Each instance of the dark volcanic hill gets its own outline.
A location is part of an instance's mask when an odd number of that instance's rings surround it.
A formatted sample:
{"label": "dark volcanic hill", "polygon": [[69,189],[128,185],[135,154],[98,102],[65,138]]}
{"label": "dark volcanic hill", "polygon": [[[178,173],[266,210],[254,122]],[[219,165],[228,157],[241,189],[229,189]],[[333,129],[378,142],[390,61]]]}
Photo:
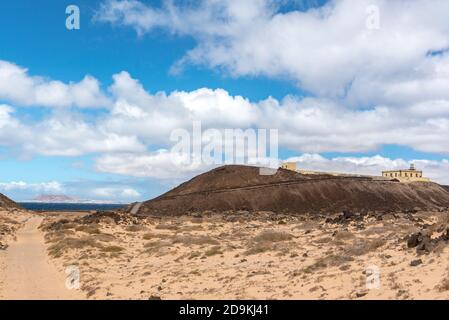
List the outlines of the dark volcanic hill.
{"label": "dark volcanic hill", "polygon": [[0,209],[7,209],[20,208],[20,206],[15,202],[8,198],[2,194],[0,194]]}
{"label": "dark volcanic hill", "polygon": [[180,215],[190,212],[242,210],[251,211],[268,211],[297,214],[306,213],[335,213],[343,210],[374,211],[410,210],[415,208],[430,209],[449,206],[449,190],[435,183],[426,182],[412,183],[408,184],[365,177],[339,177],[328,175],[304,175],[291,171],[280,169],[275,175],[267,176],[259,175],[259,168],[244,166],[225,166],[200,175],[157,198],[143,203],[139,210],[139,214],[172,215]]}

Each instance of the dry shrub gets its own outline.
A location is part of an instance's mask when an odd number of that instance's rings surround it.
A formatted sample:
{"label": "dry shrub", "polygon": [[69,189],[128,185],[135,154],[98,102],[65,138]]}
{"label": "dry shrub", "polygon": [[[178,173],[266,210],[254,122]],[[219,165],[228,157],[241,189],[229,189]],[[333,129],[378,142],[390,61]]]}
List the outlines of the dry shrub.
{"label": "dry shrub", "polygon": [[0,223],[3,224],[11,224],[15,225],[19,224],[19,222],[8,217],[0,217]]}
{"label": "dry shrub", "polygon": [[445,278],[447,279],[443,279],[435,288],[439,291],[441,292],[445,292],[449,291],[449,279]]}
{"label": "dry shrub", "polygon": [[354,260],[352,257],[345,255],[338,255],[332,254],[320,259],[319,259],[315,262],[302,270],[306,273],[312,273],[320,269],[323,269],[329,267],[337,267],[347,263]]}
{"label": "dry shrub", "polygon": [[111,242],[116,240],[116,237],[114,235],[110,234],[95,234],[93,237],[94,239],[99,241],[102,242]]}
{"label": "dry shrub", "polygon": [[189,255],[188,259],[191,260],[193,259],[201,256],[201,253],[199,251],[195,251],[193,252]]}
{"label": "dry shrub", "polygon": [[274,250],[274,248],[273,244],[265,242],[250,242],[250,248],[246,251],[245,252],[246,255],[252,255],[259,254]]}
{"label": "dry shrub", "polygon": [[255,237],[248,243],[249,249],[245,253],[246,255],[250,255],[263,253],[269,251],[278,250],[278,249],[285,253],[288,252],[288,245],[286,246],[280,245],[280,243],[292,240],[293,236],[290,234],[285,232],[281,232],[273,230],[265,230]]}
{"label": "dry shrub", "polygon": [[168,237],[167,235],[161,234],[149,233],[145,233],[142,238],[145,240],[160,239],[164,239]]}
{"label": "dry shrub", "polygon": [[111,245],[113,246],[109,246],[102,248],[103,253],[104,252],[115,253],[117,253],[121,252],[125,250],[125,248],[119,246]]}
{"label": "dry shrub", "polygon": [[232,238],[235,239],[235,238],[240,239],[249,237],[250,234],[247,232],[243,230],[238,230],[232,233]]}
{"label": "dry shrub", "polygon": [[361,256],[374,251],[379,248],[385,245],[386,241],[383,239],[371,239],[373,240],[367,239],[369,240],[358,240],[354,243],[352,245],[348,245],[345,249],[345,253],[350,256]]}
{"label": "dry shrub", "polygon": [[368,229],[362,231],[361,234],[366,236],[379,235],[385,234],[387,232],[392,230],[392,228],[391,227],[381,226],[375,226]]}
{"label": "dry shrub", "polygon": [[295,226],[293,229],[306,230],[317,230],[319,227],[319,223],[315,221],[306,221],[302,223]]}
{"label": "dry shrub", "polygon": [[293,237],[291,234],[284,232],[280,232],[273,230],[267,230],[262,232],[253,239],[253,241],[258,242],[277,242],[288,241],[293,239]]}
{"label": "dry shrub", "polygon": [[66,238],[53,245],[49,247],[49,254],[56,258],[62,256],[62,254],[72,249],[82,249],[88,247],[95,248],[101,248],[101,245],[96,242],[93,238],[89,237],[84,237],[82,238]]}
{"label": "dry shrub", "polygon": [[65,230],[60,230],[46,234],[45,237],[46,242],[51,242],[49,243],[58,242],[68,237],[73,236],[76,234],[73,230],[67,229]]}
{"label": "dry shrub", "polygon": [[449,224],[449,214],[448,212],[444,212],[446,213],[443,213],[437,217],[436,225],[445,225],[445,226]]}
{"label": "dry shrub", "polygon": [[82,232],[90,234],[101,234],[100,226],[97,224],[93,224],[89,225],[81,225],[76,227],[75,230],[79,232]]}
{"label": "dry shrub", "polygon": [[146,233],[148,234],[144,234],[142,238],[145,240],[149,240],[153,239],[154,235],[150,233]]}
{"label": "dry shrub", "polygon": [[179,226],[174,224],[163,224],[163,223],[158,225],[157,224],[156,229],[161,230],[178,230],[179,228]]}
{"label": "dry shrub", "polygon": [[326,244],[332,242],[333,239],[329,237],[324,237],[322,238],[316,239],[314,242],[314,243],[319,244]]}
{"label": "dry shrub", "polygon": [[195,219],[195,217],[190,220],[192,224],[193,223],[198,224],[202,224],[204,222],[203,218],[196,217]]}
{"label": "dry shrub", "polygon": [[165,240],[156,240],[158,241],[154,241],[146,243],[144,245],[145,248],[156,249],[158,249],[164,247],[168,247],[172,245],[173,244],[169,241]]}
{"label": "dry shrub", "polygon": [[172,243],[174,244],[178,244],[178,243],[189,246],[190,245],[218,245],[219,243],[218,241],[213,238],[209,236],[205,236],[201,235],[200,236],[186,235],[177,235],[172,238]]}
{"label": "dry shrub", "polygon": [[61,219],[61,220],[54,222],[47,223],[41,224],[40,228],[45,231],[55,231],[67,229],[75,229],[78,225],[72,221],[65,219]]}
{"label": "dry shrub", "polygon": [[127,231],[134,232],[146,231],[149,229],[146,226],[142,225],[131,225],[126,228]]}
{"label": "dry shrub", "polygon": [[155,254],[158,256],[162,256],[167,254],[170,253],[170,248],[173,244],[169,241],[165,240],[156,240],[158,241],[148,242],[143,246],[147,249],[143,252],[151,255]]}
{"label": "dry shrub", "polygon": [[180,230],[189,232],[192,231],[202,231],[205,229],[200,225],[187,225],[189,226],[184,226],[180,228],[182,229]]}
{"label": "dry shrub", "polygon": [[335,236],[335,239],[338,240],[350,240],[355,238],[355,235],[352,233],[348,231],[345,231],[341,230],[343,231],[338,231]]}
{"label": "dry shrub", "polygon": [[205,256],[210,257],[215,255],[219,255],[224,253],[221,251],[221,247],[219,246],[214,246],[205,252]]}

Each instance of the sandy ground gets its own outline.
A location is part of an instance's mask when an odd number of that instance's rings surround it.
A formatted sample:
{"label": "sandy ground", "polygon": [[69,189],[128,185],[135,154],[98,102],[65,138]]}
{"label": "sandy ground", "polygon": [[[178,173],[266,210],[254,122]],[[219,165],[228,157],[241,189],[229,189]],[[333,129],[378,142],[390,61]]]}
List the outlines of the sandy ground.
{"label": "sandy ground", "polygon": [[81,288],[89,299],[445,299],[449,298],[449,248],[447,241],[439,242],[430,253],[418,253],[415,248],[408,248],[405,238],[412,233],[424,230],[431,231],[447,227],[448,212],[421,212],[411,216],[407,214],[387,215],[382,218],[367,216],[360,220],[328,221],[324,218],[278,216],[268,213],[260,213],[256,217],[243,213],[224,216],[204,216],[173,218],[149,218],[141,219],[115,215],[96,216],[74,220],[68,215],[48,217],[43,225],[49,252],[61,272],[70,266],[77,266],[81,273]]}
{"label": "sandy ground", "polygon": [[21,227],[15,235],[15,241],[10,241],[8,248],[0,253],[0,299],[42,300],[53,299],[65,300],[72,299],[83,299],[83,292],[68,289],[65,284],[67,277],[56,269],[55,265],[51,263],[48,256],[43,234],[38,228],[42,222],[43,217],[30,215],[21,223]]}

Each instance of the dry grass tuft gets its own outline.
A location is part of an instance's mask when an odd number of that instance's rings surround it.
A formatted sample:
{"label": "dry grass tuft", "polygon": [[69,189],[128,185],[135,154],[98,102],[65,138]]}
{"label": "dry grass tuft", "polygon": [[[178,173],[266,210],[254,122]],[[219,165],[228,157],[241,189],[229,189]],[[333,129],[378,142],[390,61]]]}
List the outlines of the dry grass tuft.
{"label": "dry grass tuft", "polygon": [[95,234],[93,237],[94,239],[99,241],[102,242],[111,242],[116,240],[116,237],[114,235],[110,234]]}
{"label": "dry grass tuft", "polygon": [[258,242],[253,242],[250,248],[246,251],[245,252],[246,255],[252,255],[259,254],[274,250],[273,244],[262,242],[256,243]]}
{"label": "dry grass tuft", "polygon": [[446,278],[441,281],[441,283],[436,286],[436,289],[441,292],[445,292],[449,291],[449,279]]}
{"label": "dry grass tuft", "polygon": [[137,232],[146,231],[149,229],[146,226],[142,225],[131,225],[126,228],[127,231],[132,232]]}
{"label": "dry grass tuft", "polygon": [[335,239],[338,240],[350,240],[355,238],[355,235],[352,233],[351,232],[342,230],[343,231],[338,231],[335,236]]}
{"label": "dry grass tuft", "polygon": [[88,247],[99,248],[103,247],[90,237],[84,237],[82,238],[67,238],[63,239],[57,243],[49,247],[49,254],[53,257],[57,258],[63,256],[61,255],[69,250],[76,249],[82,249]]}
{"label": "dry grass tuft", "polygon": [[97,224],[93,224],[89,225],[80,225],[75,228],[76,231],[91,234],[101,234],[100,226]]}
{"label": "dry grass tuft", "polygon": [[350,245],[348,245],[345,249],[345,253],[350,256],[361,256],[374,251],[379,248],[385,245],[386,241],[383,239],[374,239],[370,240],[358,240],[354,243]]}
{"label": "dry grass tuft", "polygon": [[303,269],[304,273],[312,273],[318,270],[330,267],[337,267],[345,264],[354,260],[352,257],[345,255],[338,255],[332,254],[330,255],[319,259],[314,263]]}
{"label": "dry grass tuft", "polygon": [[123,247],[112,245],[113,246],[109,246],[102,248],[103,253],[104,252],[113,253],[117,253],[121,252],[125,250]]}
{"label": "dry grass tuft", "polygon": [[161,230],[178,230],[179,228],[179,226],[175,224],[163,224],[163,223],[158,225],[157,224],[156,229]]}
{"label": "dry grass tuft", "polygon": [[194,245],[218,245],[219,243],[217,240],[209,236],[205,236],[201,235],[202,236],[184,235],[177,235],[172,238],[172,242],[173,244],[177,244],[179,243],[187,246]]}
{"label": "dry grass tuft", "polygon": [[293,237],[291,234],[284,232],[280,232],[273,230],[267,230],[262,232],[253,239],[253,241],[258,242],[276,242],[289,241],[293,239]]}
{"label": "dry grass tuft", "polygon": [[207,257],[210,257],[216,255],[220,255],[224,253],[221,251],[221,247],[219,246],[213,246],[213,247],[206,251],[204,255]]}

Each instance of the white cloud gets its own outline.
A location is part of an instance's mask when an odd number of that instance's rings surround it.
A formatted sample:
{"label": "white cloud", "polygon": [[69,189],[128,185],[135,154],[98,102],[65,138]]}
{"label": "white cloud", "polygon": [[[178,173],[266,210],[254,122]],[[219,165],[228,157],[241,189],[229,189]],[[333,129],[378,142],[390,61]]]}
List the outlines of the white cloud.
{"label": "white cloud", "polygon": [[51,193],[60,193],[64,192],[64,186],[60,183],[55,181],[40,183],[29,183],[21,181],[14,182],[0,182],[0,190],[5,191],[12,191],[23,190],[36,192]]}
{"label": "white cloud", "polygon": [[132,188],[122,188],[110,187],[106,187],[104,188],[96,188],[91,191],[91,194],[96,197],[98,197],[102,199],[127,199],[127,200],[140,198],[141,194],[139,192]]}
{"label": "white cloud", "polygon": [[390,105],[380,105],[364,109],[348,109],[338,101],[322,98],[300,98],[289,96],[281,101],[271,98],[256,103],[240,96],[232,96],[223,89],[212,90],[204,88],[188,92],[175,91],[169,94],[162,92],[152,94],[146,91],[140,83],[125,72],[113,76],[113,83],[109,89],[113,103],[110,109],[101,116],[89,121],[74,110],[61,110],[35,123],[25,123],[15,116],[13,107],[0,105],[0,145],[14,148],[27,155],[74,156],[97,153],[110,155],[119,154],[131,154],[140,159],[145,159],[150,146],[157,145],[167,149],[171,147],[170,135],[173,130],[183,128],[191,131],[193,121],[201,121],[202,129],[270,128],[279,129],[280,147],[302,152],[316,153],[327,152],[363,152],[375,150],[383,145],[400,145],[424,152],[449,154],[449,100],[420,101],[400,108]]}
{"label": "white cloud", "polygon": [[[234,0],[214,1],[204,0],[187,4],[180,2],[165,2],[161,9],[133,0],[109,0],[103,2],[97,15],[97,20],[132,27],[140,34],[162,28],[174,34],[192,36],[197,40],[197,46],[175,65],[175,69],[187,63],[201,64],[227,71],[235,76],[265,76],[290,79],[304,89],[312,92],[319,97],[342,97],[347,95],[346,103],[367,105],[387,103],[401,104],[413,101],[448,99],[449,72],[447,54],[433,56],[428,53],[442,51],[449,48],[449,26],[447,22],[448,1],[433,0],[334,0],[323,6],[305,11],[293,10],[285,12],[279,10],[279,2],[268,0],[238,1]],[[380,30],[367,29],[367,8],[374,5],[380,9]]]}
{"label": "white cloud", "polygon": [[71,82],[67,84],[62,82],[36,76],[29,76],[28,70],[10,62],[0,60],[0,99],[5,100],[15,105],[28,106],[57,107],[69,107],[73,106],[82,108],[95,107],[105,107],[109,105],[109,99],[102,93],[99,82],[94,78],[90,76],[86,76],[79,82]]}
{"label": "white cloud", "polygon": [[174,154],[167,150],[160,150],[156,152],[148,154],[114,154],[104,155],[98,158],[96,162],[96,168],[99,172],[112,173],[135,177],[146,178],[169,179],[180,179],[191,176],[212,168],[212,165],[206,165],[200,161],[193,161],[189,163],[186,158],[178,154]]}

